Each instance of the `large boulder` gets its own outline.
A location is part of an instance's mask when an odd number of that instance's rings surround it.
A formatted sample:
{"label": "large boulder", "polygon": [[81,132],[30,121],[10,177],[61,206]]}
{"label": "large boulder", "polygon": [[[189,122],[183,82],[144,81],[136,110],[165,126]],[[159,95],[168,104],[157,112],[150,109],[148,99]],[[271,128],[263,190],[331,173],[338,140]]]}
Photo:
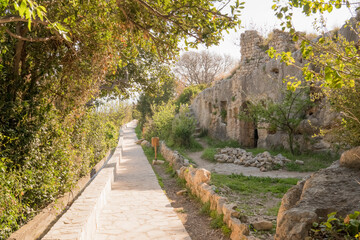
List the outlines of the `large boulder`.
{"label": "large boulder", "polygon": [[355,147],[357,148],[354,148],[344,152],[341,156],[340,161],[340,165],[346,167],[351,168],[355,168],[360,169],[360,147]]}
{"label": "large boulder", "polygon": [[335,212],[344,217],[348,214],[360,209],[360,186],[358,182],[360,175],[360,170],[340,166],[339,162],[336,162],[328,168],[320,170],[290,189],[284,196],[279,211],[277,219],[277,227],[275,240],[301,240],[305,239],[314,221],[323,221],[327,219],[327,213]]}

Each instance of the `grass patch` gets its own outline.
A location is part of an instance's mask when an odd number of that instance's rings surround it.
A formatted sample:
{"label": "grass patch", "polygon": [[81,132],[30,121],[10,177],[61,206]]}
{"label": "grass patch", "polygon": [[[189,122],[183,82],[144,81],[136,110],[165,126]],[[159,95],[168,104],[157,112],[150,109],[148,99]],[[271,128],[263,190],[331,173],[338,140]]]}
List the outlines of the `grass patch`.
{"label": "grass patch", "polygon": [[196,141],[193,137],[192,138],[191,136],[189,145],[185,147],[183,146],[179,146],[177,145],[170,139],[166,141],[166,145],[180,152],[180,151],[183,152],[185,151],[196,152],[202,151],[204,149],[201,144]]}
{"label": "grass patch", "polygon": [[212,219],[210,224],[212,228],[217,229],[221,228],[220,229],[222,230],[223,234],[229,237],[231,233],[231,229],[224,223],[223,219],[224,215],[222,214],[218,214],[217,211],[213,210],[210,209],[210,202],[205,202],[207,203],[203,203],[201,208],[200,209],[200,213],[206,215],[210,216],[211,218]]}
{"label": "grass patch", "polygon": [[[267,151],[274,156],[278,154],[282,154],[285,157],[293,161],[289,163],[286,163],[284,169],[290,171],[305,172],[316,171],[320,169],[328,167],[335,161],[339,159],[339,155],[333,155],[330,153],[305,153],[298,155],[292,155],[291,152],[284,149],[267,150],[260,148],[253,149],[246,149],[246,151],[251,152],[255,155],[263,152]],[[296,160],[304,161],[304,165],[300,165],[295,163]]]}
{"label": "grass patch", "polygon": [[171,176],[173,179],[176,175],[176,172],[173,168],[169,163],[170,162],[165,161],[164,165],[165,167],[165,172]]}
{"label": "grass patch", "polygon": [[164,189],[164,185],[163,180],[156,172],[155,174],[161,188]]}
{"label": "grass patch", "polygon": [[211,147],[206,149],[205,149],[202,154],[201,157],[202,158],[209,161],[214,162],[215,162],[215,160],[214,156],[217,152],[216,148]]}
{"label": "grass patch", "polygon": [[229,237],[230,237],[232,231],[231,230],[227,225],[223,225],[221,228],[222,233],[226,236]]}
{"label": "grass patch", "polygon": [[276,216],[278,215],[279,207],[280,209],[281,202],[277,202],[279,203],[274,206],[266,210],[268,211],[265,213],[269,216]]}
{"label": "grass patch", "polygon": [[212,218],[211,223],[212,224],[210,224],[212,228],[216,229],[220,228],[224,225],[223,218],[223,214],[219,214],[214,210],[213,209],[210,213],[210,217]]}
{"label": "grass patch", "polygon": [[[178,177],[176,177],[176,180],[177,184],[183,188],[186,188],[186,180]],[[190,192],[189,189],[188,192]]]}
{"label": "grass patch", "polygon": [[210,207],[210,202],[205,202],[207,203],[204,203],[200,209],[200,213],[203,214],[211,216],[210,215],[211,212]]}
{"label": "grass patch", "polygon": [[135,129],[135,132],[138,139],[141,139],[142,137],[142,132],[139,124],[138,124]]}
{"label": "grass patch", "polygon": [[[153,148],[151,147],[142,146],[144,152],[150,164],[152,164],[152,160],[156,159],[155,158],[155,152]],[[157,153],[157,160],[164,160],[166,162],[164,158],[161,154],[159,150]]]}
{"label": "grass patch", "polygon": [[[151,164],[155,157],[155,153],[153,148],[144,146],[142,146],[144,152],[150,164]],[[154,172],[161,188],[164,189],[164,184],[162,178],[153,170]],[[158,160],[165,160],[162,155],[158,152],[157,157]],[[166,160],[165,163],[167,163]]]}
{"label": "grass patch", "polygon": [[268,192],[272,193],[275,197],[282,197],[287,191],[290,188],[294,185],[296,185],[299,179],[295,178],[289,178],[281,179],[265,177],[257,177],[238,175],[232,174],[234,175],[222,175],[213,173],[212,176],[211,181],[215,186],[220,187],[224,185],[235,191],[240,192],[245,195],[264,193],[268,193]]}

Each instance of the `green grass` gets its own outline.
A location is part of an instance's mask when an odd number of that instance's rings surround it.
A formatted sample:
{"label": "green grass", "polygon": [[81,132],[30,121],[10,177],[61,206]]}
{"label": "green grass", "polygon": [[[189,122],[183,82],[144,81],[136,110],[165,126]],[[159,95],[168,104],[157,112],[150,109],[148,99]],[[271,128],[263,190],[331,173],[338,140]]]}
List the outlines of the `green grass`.
{"label": "green grass", "polygon": [[289,178],[281,179],[265,177],[249,177],[241,175],[222,175],[213,173],[212,176],[211,181],[215,186],[220,187],[224,185],[237,192],[240,192],[245,195],[257,194],[270,192],[277,197],[282,197],[288,190],[290,188],[294,185],[296,185],[299,179],[295,178]]}
{"label": "green grass", "polygon": [[188,151],[193,152],[198,152],[203,150],[204,149],[201,144],[196,141],[193,137],[191,137],[189,145],[185,147],[186,146],[179,146],[175,144],[174,143],[171,139],[169,139],[166,141],[166,145],[177,151],[182,152]]}
{"label": "green grass", "polygon": [[142,137],[142,132],[140,126],[141,125],[137,125],[135,129],[135,132],[138,139],[141,139]]}
{"label": "green grass", "polygon": [[171,176],[173,178],[176,176],[176,172],[173,168],[169,163],[170,162],[165,161],[164,165],[166,169],[165,168],[165,172]]}
{"label": "green grass", "polygon": [[[289,163],[286,163],[284,169],[289,171],[306,172],[316,171],[320,169],[325,168],[331,165],[335,161],[339,159],[339,155],[332,155],[329,153],[305,153],[298,155],[292,155],[291,152],[283,149],[268,150],[260,148],[256,148],[254,149],[246,149],[246,151],[251,152],[255,155],[263,152],[267,151],[274,156],[278,154],[282,154],[285,157],[293,161]],[[296,160],[304,161],[304,165],[300,165],[295,163]]]}
{"label": "green grass", "polygon": [[217,152],[216,148],[211,147],[206,149],[205,149],[202,154],[201,157],[202,158],[209,161],[214,162],[215,162],[214,156]]}
{"label": "green grass", "polygon": [[[151,164],[155,157],[155,153],[153,148],[151,147],[142,146],[144,152],[150,164]],[[158,181],[161,188],[164,189],[164,184],[162,179],[154,170],[154,172],[156,176]],[[165,160],[162,155],[158,152],[157,157],[158,160]],[[164,162],[167,163],[167,161]]]}
{"label": "green grass", "polygon": [[273,216],[277,216],[278,214],[279,209],[281,204],[281,202],[279,202],[279,203],[272,207],[268,209],[267,210],[266,215]]}
{"label": "green grass", "polygon": [[[186,180],[178,177],[176,175],[176,181],[179,186],[183,188],[187,188],[186,184]],[[188,191],[189,193],[189,190]]]}
{"label": "green grass", "polygon": [[227,225],[223,225],[221,228],[221,230],[225,236],[230,237],[232,231],[231,230]]}
{"label": "green grass", "polygon": [[[155,158],[155,152],[153,148],[152,147],[148,147],[144,146],[142,147],[145,154],[150,164],[151,162],[152,164],[152,162]],[[165,161],[164,157],[161,155],[160,151],[157,151],[157,160],[163,160]]]}
{"label": "green grass", "polygon": [[210,209],[210,202],[205,202],[207,203],[203,203],[201,208],[200,209],[200,213],[206,215],[210,216],[211,218],[210,226],[215,229],[221,228],[220,229],[222,230],[223,234],[229,237],[231,234],[231,229],[224,223],[223,219],[224,215],[222,214],[218,214],[217,211],[213,210]]}
{"label": "green grass", "polygon": [[[336,155],[328,153],[303,153],[299,155],[292,155],[290,151],[283,149],[275,149],[269,150],[261,148],[256,148],[252,149],[246,149],[246,151],[251,152],[255,155],[254,156],[267,150],[273,156],[281,154],[293,162],[286,163],[284,169],[289,171],[306,172],[319,171],[317,170],[322,169],[328,167],[335,161],[339,159],[339,155]],[[214,156],[217,152],[216,149],[219,148],[231,147],[232,148],[241,148],[240,144],[234,140],[222,141],[214,139],[208,136],[202,137],[202,139],[206,141],[209,146],[207,149],[205,149],[201,157],[206,160],[214,162]],[[303,165],[297,164],[294,162],[297,160],[305,161]],[[282,168],[280,166],[275,166],[274,170]]]}
{"label": "green grass", "polygon": [[207,202],[203,204],[200,209],[200,213],[203,214],[211,216],[210,215],[211,212],[210,207],[210,202]]}

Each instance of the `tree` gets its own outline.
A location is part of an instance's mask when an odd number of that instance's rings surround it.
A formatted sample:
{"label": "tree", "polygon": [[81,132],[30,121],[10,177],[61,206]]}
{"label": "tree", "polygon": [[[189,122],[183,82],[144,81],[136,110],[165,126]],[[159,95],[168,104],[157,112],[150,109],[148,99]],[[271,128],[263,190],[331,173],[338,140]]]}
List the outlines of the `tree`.
{"label": "tree", "polygon": [[299,88],[295,91],[286,90],[284,98],[280,102],[276,102],[269,100],[253,101],[248,105],[246,110],[239,113],[240,119],[248,121],[254,121],[258,127],[262,124],[267,124],[270,129],[279,130],[287,133],[288,137],[288,141],[291,153],[295,155],[294,142],[294,137],[297,129],[301,121],[305,119],[305,111],[309,109],[312,105],[312,102],[310,101],[308,88],[304,87],[303,88]]}
{"label": "tree", "polygon": [[[223,14],[220,10],[228,2],[223,0],[211,1],[199,0],[191,1],[97,0],[93,1],[73,0],[55,0],[49,1],[37,0],[1,0],[0,5],[0,165],[1,172],[0,201],[1,216],[0,221],[0,238],[6,238],[8,234],[61,193],[72,186],[85,171],[80,171],[82,165],[86,171],[92,163],[106,151],[105,139],[112,137],[111,131],[115,128],[114,124],[102,124],[107,118],[101,119],[84,106],[89,100],[112,94],[130,95],[128,91],[141,89],[148,92],[156,92],[159,81],[156,77],[165,75],[167,70],[158,64],[177,55],[179,42],[185,40],[189,47],[202,43],[209,45],[216,43],[220,40],[222,30],[236,27],[239,23],[238,12],[242,5],[237,0],[230,14]],[[94,130],[103,129],[106,133],[104,138]]]}
{"label": "tree", "polygon": [[145,92],[140,95],[137,102],[136,107],[139,113],[139,123],[140,127],[144,127],[143,126],[146,121],[146,119],[150,118],[153,116],[153,112],[151,107],[152,105],[157,106],[162,104],[166,104],[174,97],[175,93],[175,81],[174,77],[170,74],[168,75],[161,76],[167,78],[163,80],[163,83],[158,91],[154,92],[151,95],[150,92]]}
{"label": "tree", "polygon": [[[4,147],[4,141],[0,145],[0,151],[9,146],[13,151],[28,152],[27,143],[33,140],[37,133],[46,122],[46,114],[51,110],[56,110],[62,120],[75,115],[79,108],[90,100],[99,96],[99,90],[115,89],[119,93],[126,93],[131,88],[135,87],[153,91],[155,84],[148,76],[156,67],[151,60],[169,59],[178,53],[178,43],[185,38],[189,46],[195,46],[200,43],[208,45],[218,42],[221,38],[221,30],[235,27],[239,23],[238,14],[241,4],[237,1],[232,9],[232,14],[222,14],[218,8],[213,7],[213,3],[226,4],[223,0],[216,1],[210,4],[205,0],[171,2],[166,1],[148,2],[141,0],[126,1],[102,0],[89,2],[56,0],[51,2],[45,1],[16,0],[16,1],[2,1],[0,5],[0,50],[1,54],[0,71],[0,132],[4,139],[16,139]],[[23,162],[19,159],[14,162]]]}
{"label": "tree", "polygon": [[[360,57],[358,40],[360,36],[359,29],[359,15],[355,18],[350,19],[340,31],[323,32],[317,41],[311,41],[302,35],[296,32],[292,24],[293,8],[300,8],[306,16],[317,13],[331,12],[335,9],[344,7],[351,8],[358,5],[360,2],[352,2],[345,0],[331,0],[326,2],[315,0],[290,0],[285,3],[276,2],[273,7],[276,12],[277,17],[283,20],[283,30],[288,29],[293,35],[293,39],[300,42],[302,56],[305,61],[304,65],[297,63],[290,53],[278,53],[273,49],[269,49],[269,56],[278,58],[287,64],[297,67],[303,71],[304,80],[298,80],[289,84],[292,89],[296,89],[297,85],[304,81],[310,83],[316,90],[312,97],[315,99],[327,99],[334,110],[338,111],[341,115],[342,119],[335,131],[345,147],[360,145],[360,108],[358,104],[360,91],[360,70],[359,61]],[[319,29],[324,26],[321,22]]]}
{"label": "tree", "polygon": [[176,106],[176,109],[178,112],[181,106],[182,105],[191,105],[192,100],[195,99],[197,95],[205,89],[206,89],[206,85],[202,84],[198,84],[200,85],[192,85],[188,87],[186,87],[183,91],[177,98],[175,102]]}
{"label": "tree", "polygon": [[210,85],[216,78],[218,76],[229,70],[234,64],[234,60],[228,55],[221,55],[207,51],[196,52],[190,51],[191,52],[186,52],[181,56],[179,61],[175,64],[174,72],[178,75],[181,82],[186,86],[192,85],[203,84]]}

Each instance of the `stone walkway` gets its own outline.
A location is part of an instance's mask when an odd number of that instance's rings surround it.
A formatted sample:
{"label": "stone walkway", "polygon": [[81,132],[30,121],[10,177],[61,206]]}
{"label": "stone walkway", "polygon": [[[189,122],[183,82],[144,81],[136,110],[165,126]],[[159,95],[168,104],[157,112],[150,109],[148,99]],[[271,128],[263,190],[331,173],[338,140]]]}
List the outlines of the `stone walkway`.
{"label": "stone walkway", "polygon": [[136,122],[127,123],[127,128],[124,129],[123,156],[118,170],[115,177],[115,181],[112,187],[109,200],[99,216],[99,223],[95,238],[96,240],[145,239],[167,240],[174,239],[191,239],[171,206],[169,201],[159,185],[155,174],[142,150],[141,146],[134,144],[137,139],[133,129],[136,127]]}

